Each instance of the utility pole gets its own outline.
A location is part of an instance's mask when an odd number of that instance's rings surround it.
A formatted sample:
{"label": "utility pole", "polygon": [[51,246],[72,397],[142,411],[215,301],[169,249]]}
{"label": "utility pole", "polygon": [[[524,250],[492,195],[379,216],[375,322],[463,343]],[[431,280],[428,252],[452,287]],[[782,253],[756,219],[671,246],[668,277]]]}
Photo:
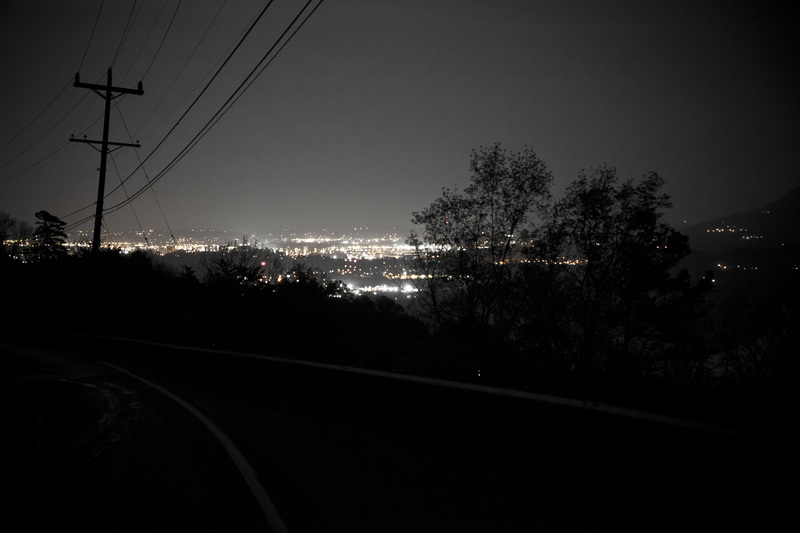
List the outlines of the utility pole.
{"label": "utility pole", "polygon": [[101,161],[99,171],[99,180],[92,247],[92,252],[97,252],[99,248],[103,210],[104,190],[107,158],[109,151],[108,146],[114,146],[118,147],[127,146],[139,147],[139,143],[126,143],[108,142],[111,101],[121,94],[143,95],[141,80],[136,89],[121,88],[112,86],[112,71],[109,67],[107,74],[107,81],[105,85],[82,83],[78,72],[75,77],[74,87],[90,89],[105,100],[105,111],[102,141],[70,138],[70,142],[81,142],[91,144],[100,144]]}

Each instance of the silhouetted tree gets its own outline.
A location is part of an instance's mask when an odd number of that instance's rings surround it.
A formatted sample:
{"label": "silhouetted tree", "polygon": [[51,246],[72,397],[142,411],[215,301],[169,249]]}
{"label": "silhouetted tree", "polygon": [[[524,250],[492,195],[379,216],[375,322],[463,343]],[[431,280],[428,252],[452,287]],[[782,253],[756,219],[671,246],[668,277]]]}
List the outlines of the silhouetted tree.
{"label": "silhouetted tree", "polygon": [[5,251],[6,243],[11,240],[11,237],[13,233],[13,229],[16,223],[16,222],[11,216],[4,212],[0,211],[0,246],[2,246],[2,250]]}
{"label": "silhouetted tree", "polygon": [[418,300],[426,311],[441,328],[457,325],[480,330],[490,327],[503,327],[512,322],[516,307],[512,300],[515,270],[511,265],[521,232],[532,216],[540,210],[548,199],[552,178],[544,163],[528,148],[518,153],[510,153],[497,144],[472,152],[469,167],[471,175],[470,185],[462,192],[443,189],[442,196],[422,211],[414,213],[412,221],[418,229],[412,232],[407,242],[415,248],[410,266],[416,277],[414,284],[418,290]]}
{"label": "silhouetted tree", "polygon": [[718,382],[727,394],[746,397],[751,401],[758,397],[758,401],[764,402],[768,398],[787,398],[793,393],[797,372],[797,354],[800,347],[800,329],[798,322],[800,303],[800,285],[795,277],[776,272],[762,273],[750,272],[743,279],[727,278],[727,296],[716,304],[716,328],[718,352],[713,361],[715,374]]}
{"label": "silhouetted tree", "polygon": [[281,275],[280,262],[275,251],[267,249],[256,249],[246,244],[241,245],[230,243],[218,252],[204,255],[201,260],[201,265],[205,271],[204,281],[209,285],[218,288],[233,288],[238,290],[257,287],[259,283],[274,280]]}
{"label": "silhouetted tree", "polygon": [[200,282],[198,281],[197,275],[193,267],[189,265],[182,265],[180,268],[179,278],[185,282],[194,285]]}
{"label": "silhouetted tree", "polygon": [[37,220],[34,235],[35,246],[34,244],[35,255],[38,260],[49,260],[61,257],[66,253],[64,246],[67,236],[65,232],[66,223],[53,215],[46,211],[42,210],[35,213]]}
{"label": "silhouetted tree", "polygon": [[16,220],[8,214],[4,212],[0,212],[0,259],[5,260],[19,255],[33,234],[32,229],[26,222]]}
{"label": "silhouetted tree", "polygon": [[[637,183],[630,180],[619,184],[615,168],[601,167],[587,175],[584,171],[567,189],[564,198],[554,205],[531,250],[528,277],[533,321],[549,324],[547,339],[533,339],[538,348],[556,349],[569,358],[568,365],[586,375],[595,376],[601,373],[622,383],[653,372],[666,372],[677,356],[676,344],[699,342],[696,332],[681,330],[681,323],[687,319],[710,287],[710,278],[693,286],[686,271],[674,273],[675,267],[689,251],[688,238],[676,231],[663,220],[663,210],[671,206],[668,196],[662,193],[663,179],[653,172]],[[695,371],[701,366],[702,348],[684,345],[681,354],[693,353]]]}
{"label": "silhouetted tree", "polygon": [[310,266],[301,263],[295,262],[285,273],[278,285],[278,290],[288,293],[293,293],[323,299],[335,297],[343,297],[349,295],[346,286],[342,281],[329,279],[327,275]]}
{"label": "silhouetted tree", "polygon": [[277,284],[288,271],[281,255],[271,250],[265,257],[262,257],[260,275],[262,281],[268,284]]}

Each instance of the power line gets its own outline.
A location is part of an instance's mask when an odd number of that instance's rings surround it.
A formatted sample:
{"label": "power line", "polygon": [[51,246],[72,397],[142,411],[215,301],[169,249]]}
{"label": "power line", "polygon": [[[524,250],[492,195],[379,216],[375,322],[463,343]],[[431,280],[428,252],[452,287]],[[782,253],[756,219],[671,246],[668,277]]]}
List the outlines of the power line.
{"label": "power line", "polygon": [[[144,49],[144,48],[148,41],[163,13],[167,5],[167,0],[162,5],[162,6],[157,16],[150,27],[150,28],[139,49],[131,62],[131,66],[134,65]],[[123,78],[123,82],[127,77],[127,73]]]}
{"label": "power line", "polygon": [[[177,243],[160,202],[155,192],[155,189],[151,187],[150,189],[153,195],[154,199],[172,239]],[[132,137],[119,107],[115,104],[115,108],[125,129],[128,134],[130,142],[134,138]],[[134,148],[135,153],[140,162],[140,165],[147,181],[149,182],[150,180],[139,154],[138,148]],[[120,175],[119,177],[121,184],[123,183]],[[127,195],[127,191],[125,191],[126,197]],[[119,174],[118,169],[117,172]]]}
{"label": "power line", "polygon": [[[89,95],[85,93],[67,112],[46,131],[34,141],[20,152],[5,162],[0,165],[0,169],[11,163],[37,144],[61,122],[75,110],[80,103]],[[36,162],[21,170],[9,175],[0,178],[3,181],[7,181],[26,172],[32,168],[42,163],[64,148],[67,144],[62,144],[48,155],[41,158]]]}
{"label": "power line", "polygon": [[[133,204],[130,204],[132,214],[145,240],[145,243],[148,244],[146,235],[144,231],[134,208],[133,209]],[[119,180],[122,181],[122,178],[114,158],[112,154],[109,154],[111,161],[116,173]],[[127,196],[127,192],[123,185],[123,190]]]}
{"label": "power line", "polygon": [[[125,200],[103,211],[107,213],[112,213],[130,203],[136,199],[171,170],[224,115],[257,78],[304,25],[311,16],[317,10],[324,0],[320,0],[317,4],[294,30],[286,41],[281,45],[273,58],[264,64],[268,57],[275,49],[283,38],[307,9],[313,0],[309,0],[302,9],[243,81],[214,115],[192,139],[155,177]],[[272,3],[270,0],[226,59],[211,79],[185,112],[181,116],[176,123],[158,144],[139,165],[121,183],[125,182],[132,177],[165,141],[208,88],[245,39],[250,32]],[[93,217],[89,216],[69,225],[66,229],[71,229],[86,222]],[[96,202],[65,216],[69,217],[95,205]],[[117,186],[105,196],[113,194],[121,186]],[[258,71],[254,79],[253,74]]]}
{"label": "power line", "polygon": [[[35,162],[23,168],[1,178],[0,190],[6,189],[11,186],[19,177],[30,176],[30,172],[35,168],[45,164],[49,165],[52,164],[56,156],[60,153],[68,146],[69,142],[63,142],[57,146],[54,150],[39,159]],[[51,128],[24,151],[26,151],[41,140],[55,127],[56,123]],[[84,133],[90,127],[96,123],[103,116],[101,115],[80,133]],[[67,113],[59,122],[68,116],[72,111],[80,103],[80,99]],[[20,152],[14,159],[23,154]],[[87,93],[81,99],[82,100],[89,94]]]}
{"label": "power line", "polygon": [[[251,22],[248,29],[239,36],[239,40],[236,46],[229,54],[225,62],[221,65],[212,79],[208,83],[201,93],[199,94],[173,127],[156,147],[148,155],[143,161],[139,157],[140,164],[126,179],[121,181],[122,184],[133,175],[139,168],[143,168],[144,162],[147,161],[172,132],[213,81],[247,36],[272,3],[273,0],[270,0],[267,4],[255,18]],[[172,81],[168,89],[173,85],[194,54],[227,3],[227,0],[225,0],[206,29],[187,60],[181,68],[178,74]],[[68,218],[88,209],[93,209],[96,205],[96,201],[63,216],[63,218]],[[87,216],[66,226],[65,229],[69,230],[79,226],[92,219],[92,216]],[[100,119],[102,115],[81,132],[85,131]],[[158,105],[158,103],[153,109],[148,116],[149,117]],[[115,107],[118,107],[118,102],[115,101]],[[109,195],[118,189],[114,188]],[[61,148],[66,147],[66,142]],[[164,97],[163,94],[159,104]],[[126,96],[122,94],[122,99]],[[129,138],[133,137],[129,133]],[[147,175],[145,170],[145,175],[148,180]],[[138,157],[138,151],[136,151]]]}
{"label": "power line", "polygon": [[0,189],[7,187],[11,182],[12,179],[24,174],[35,167],[45,163],[48,160],[52,158],[67,147],[68,143],[65,142],[60,145],[54,150],[34,163],[25,168],[18,171],[3,178],[7,183],[2,187]]}
{"label": "power line", "polygon": [[0,145],[0,150],[4,149],[7,146],[12,142],[20,135],[48,109],[53,103],[66,89],[70,85],[71,81],[71,77],[67,82],[59,91],[37,114],[18,132],[13,136],[5,143],[1,147]]}
{"label": "power line", "polygon": [[[214,81],[222,70],[233,56],[256,25],[272,4],[274,0],[268,2],[233,49],[226,58],[222,65],[218,69],[199,94],[167,133],[155,147],[145,158],[142,163],[146,162],[163,144],[174,131],[183,119],[196,104]],[[142,165],[137,166],[123,182],[128,180]],[[110,195],[119,188],[117,187],[108,193]]]}
{"label": "power line", "polygon": [[[71,84],[72,80],[71,77],[60,90],[25,126],[0,147],[1,151],[12,142],[20,135],[47,110],[66,89]],[[90,36],[83,54],[78,70],[79,72],[85,60],[87,54],[97,26],[103,6],[104,0],[102,0],[99,8],[91,31]]]}
{"label": "power line", "polygon": [[19,213],[26,211],[30,208],[32,213],[34,205],[40,204],[44,201],[57,197],[65,191],[86,179],[96,173],[97,169],[94,167],[89,170],[76,177],[69,178],[60,188],[53,190],[48,190],[37,195],[29,197],[24,200],[11,204],[9,208],[12,214]]}
{"label": "power line", "polygon": [[99,249],[101,225],[103,212],[104,188],[106,169],[106,163],[109,150],[109,146],[131,146],[133,144],[113,142],[109,141],[110,106],[115,93],[120,94],[128,94],[143,95],[142,82],[138,83],[138,88],[132,89],[112,86],[112,71],[110,67],[107,72],[106,86],[94,84],[81,83],[77,73],[74,85],[76,87],[90,89],[104,99],[105,106],[103,136],[101,141],[71,138],[70,141],[83,142],[90,144],[101,144],[101,154],[99,180],[96,208],[94,233],[92,245],[92,252],[97,253]]}
{"label": "power line", "polygon": [[[162,102],[184,70],[194,56],[197,50],[202,43],[227,2],[227,0],[225,0],[211,21],[207,26],[205,30],[193,49],[161,96],[156,104],[141,122],[139,127],[135,133],[139,132]],[[192,92],[189,92],[173,111],[166,115],[164,119],[156,126],[156,128],[177,110],[190,96]],[[213,69],[213,68],[200,80],[208,77]],[[139,137],[142,138],[146,137],[151,132]],[[222,58],[220,58],[215,65],[216,66]]]}
{"label": "power line", "polygon": [[[122,47],[128,36],[133,16],[138,0],[134,0],[124,29],[119,43],[118,44],[117,49],[112,59],[111,63],[112,67],[116,60]],[[138,16],[138,10],[137,13]]]}
{"label": "power line", "polygon": [[174,22],[179,9],[181,4],[181,0],[179,0],[168,26],[156,51],[150,63],[145,72],[141,77],[142,81],[146,77],[159,54],[159,53]]}
{"label": "power line", "polygon": [[97,15],[94,22],[90,36],[85,49],[79,66],[77,71],[80,71],[83,65],[94,35],[102,10],[104,2],[104,0],[101,0],[100,6],[98,9]]}
{"label": "power line", "polygon": [[[294,36],[321,5],[324,0],[320,0],[319,2],[306,17],[301,23],[292,33],[289,37],[278,49],[270,60],[264,64],[256,75],[250,80],[242,91],[237,95],[228,108],[232,107],[238,100],[249,88],[280,53],[287,44],[291,41]],[[227,111],[227,109],[222,115],[215,120],[214,125],[218,122]],[[305,5],[307,7],[311,0]]]}
{"label": "power line", "polygon": [[[325,0],[321,0],[317,4],[279,49],[270,61],[262,65],[283,38],[297,21],[313,0],[309,0],[306,4],[249,74],[214,115],[193,138],[156,176],[127,199],[107,209],[109,214],[123,207],[137,198],[169,172],[210,130],[227,112],[238,99],[252,84],[255,80],[277,56],[277,55],[302,27],[321,4]],[[253,77],[257,69],[258,73]]]}
{"label": "power line", "polygon": [[21,151],[11,158],[0,164],[0,169],[8,165],[17,159],[37,144],[72,112],[87,96],[86,94],[78,100],[63,116],[33,142]]}
{"label": "power line", "polygon": [[[94,217],[94,215],[90,215],[70,224],[66,225],[64,229],[67,231],[69,231],[84,224],[85,223],[92,220]],[[80,210],[81,211],[92,208],[96,204],[92,204]]]}

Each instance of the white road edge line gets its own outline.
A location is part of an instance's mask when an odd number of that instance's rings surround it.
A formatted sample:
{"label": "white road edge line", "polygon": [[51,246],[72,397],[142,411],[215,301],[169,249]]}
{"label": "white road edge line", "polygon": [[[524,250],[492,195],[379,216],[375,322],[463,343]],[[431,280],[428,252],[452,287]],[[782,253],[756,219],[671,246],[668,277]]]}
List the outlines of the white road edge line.
{"label": "white road edge line", "polygon": [[554,405],[560,405],[600,413],[645,421],[670,426],[749,440],[762,441],[762,437],[748,432],[685,419],[606,404],[551,395],[468,383],[464,383],[440,379],[365,368],[310,361],[228,350],[178,345],[133,339],[127,339],[108,337],[110,339],[187,351],[191,351],[268,361],[289,366],[302,366],[342,372],[359,374],[453,389],[457,389]]}
{"label": "white road edge line", "polygon": [[170,391],[146,379],[132,373],[125,369],[111,363],[101,362],[103,364],[129,376],[159,391],[179,404],[193,415],[208,428],[215,437],[223,446],[241,473],[254,496],[271,530],[277,533],[288,533],[288,530],[264,488],[260,483],[254,470],[243,454],[221,429],[200,411],[183,399]]}
{"label": "white road edge line", "polygon": [[185,351],[191,351],[264,360],[289,366],[302,366],[367,375],[397,380],[508,397],[549,404],[567,406],[584,410],[646,421],[664,425],[754,441],[764,441],[764,437],[746,431],[654,413],[606,404],[551,395],[446,380],[350,366],[293,359],[229,350],[223,350],[212,348],[204,348],[137,339],[94,335],[77,335],[79,336],[155,346]]}

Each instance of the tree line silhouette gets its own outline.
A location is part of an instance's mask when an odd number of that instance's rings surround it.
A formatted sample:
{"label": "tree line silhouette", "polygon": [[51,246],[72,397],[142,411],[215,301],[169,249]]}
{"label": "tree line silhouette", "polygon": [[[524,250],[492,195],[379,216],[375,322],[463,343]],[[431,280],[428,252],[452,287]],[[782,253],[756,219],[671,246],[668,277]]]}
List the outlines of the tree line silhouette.
{"label": "tree line silhouette", "polygon": [[531,149],[511,153],[498,144],[471,152],[469,185],[463,191],[446,189],[427,207],[413,214],[414,229],[407,239],[415,250],[407,265],[417,292],[409,310],[386,297],[351,295],[344,284],[300,263],[289,264],[275,251],[243,243],[205,254],[199,270],[169,268],[149,253],[106,250],[94,254],[65,248],[64,223],[43,210],[38,213],[35,231],[3,214],[0,218],[2,284],[14,317],[4,324],[8,336],[24,326],[121,335],[409,373],[545,392],[739,424],[765,420],[763,409],[775,410],[788,394],[798,342],[796,283],[771,284],[767,290],[717,294],[711,272],[694,277],[681,265],[691,251],[688,238],[664,222],[664,211],[671,206],[662,178],[653,172],[638,180],[619,181],[616,170],[605,166],[581,173],[559,200],[551,197],[552,174]]}

